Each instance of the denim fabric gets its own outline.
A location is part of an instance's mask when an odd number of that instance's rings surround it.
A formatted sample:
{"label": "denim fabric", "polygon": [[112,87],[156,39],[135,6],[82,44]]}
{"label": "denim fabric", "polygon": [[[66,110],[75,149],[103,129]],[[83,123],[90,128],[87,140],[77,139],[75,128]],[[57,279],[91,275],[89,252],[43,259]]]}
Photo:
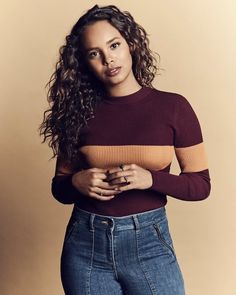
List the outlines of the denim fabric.
{"label": "denim fabric", "polygon": [[165,208],[164,207],[151,211],[123,217],[116,217],[97,215],[79,209],[75,204],[71,217],[67,226],[64,241],[61,258],[61,277],[64,290],[66,295],[119,295],[123,294],[130,295],[184,295],[184,284],[181,272],[176,257],[171,237],[169,231]]}

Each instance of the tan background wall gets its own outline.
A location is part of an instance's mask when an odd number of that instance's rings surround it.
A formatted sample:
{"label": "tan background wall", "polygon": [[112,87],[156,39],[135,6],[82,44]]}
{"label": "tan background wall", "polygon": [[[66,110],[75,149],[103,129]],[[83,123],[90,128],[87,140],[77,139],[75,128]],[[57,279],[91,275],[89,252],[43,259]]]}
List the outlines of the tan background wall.
{"label": "tan background wall", "polygon": [[[236,162],[235,116],[236,110],[236,84],[235,77],[236,61],[235,57],[236,49],[236,2],[232,0],[219,1],[215,0],[197,1],[182,0],[178,1],[124,1],[112,1],[122,9],[130,11],[139,23],[143,25],[150,34],[151,48],[161,54],[161,66],[166,69],[156,80],[155,85],[160,89],[177,92],[187,97],[197,113],[201,123],[208,153],[212,182],[212,196],[204,202],[189,203],[173,199],[169,199],[168,213],[175,246],[185,278],[188,295],[234,295],[236,291],[235,271],[236,259],[236,225],[235,214],[236,204],[234,167]],[[82,13],[96,3],[109,5],[111,1],[39,0],[13,0],[0,2],[0,32],[1,44],[0,51],[1,65],[0,78],[1,94],[0,103],[1,157],[0,161],[1,201],[1,229],[0,256],[1,295],[42,295],[63,294],[59,276],[59,259],[65,227],[72,208],[56,202],[50,195],[50,182],[54,172],[54,161],[49,161],[51,153],[46,145],[41,145],[37,132],[38,126],[42,119],[42,113],[46,106],[44,86],[53,70],[59,47],[73,24]],[[178,173],[176,162],[172,171]]]}

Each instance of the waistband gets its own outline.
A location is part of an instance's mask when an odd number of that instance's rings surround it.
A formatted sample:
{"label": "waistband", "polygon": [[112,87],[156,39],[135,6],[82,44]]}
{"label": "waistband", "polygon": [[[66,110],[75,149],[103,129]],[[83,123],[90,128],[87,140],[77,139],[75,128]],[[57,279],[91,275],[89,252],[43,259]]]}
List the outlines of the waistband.
{"label": "waistband", "polygon": [[80,223],[88,226],[90,230],[94,230],[94,228],[99,228],[103,229],[110,228],[113,230],[118,231],[132,229],[138,229],[160,221],[166,218],[166,211],[165,207],[163,207],[156,209],[140,213],[130,215],[121,217],[106,216],[88,212],[79,208],[76,204],[75,204],[72,212],[71,219],[72,219]]}

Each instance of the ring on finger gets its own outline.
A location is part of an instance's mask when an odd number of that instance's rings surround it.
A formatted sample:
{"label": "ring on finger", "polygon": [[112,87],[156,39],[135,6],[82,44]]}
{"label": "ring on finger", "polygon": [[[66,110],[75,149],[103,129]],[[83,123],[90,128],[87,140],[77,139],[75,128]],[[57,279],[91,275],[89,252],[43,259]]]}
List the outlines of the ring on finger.
{"label": "ring on finger", "polygon": [[[119,166],[122,170],[123,172],[124,170],[124,164],[120,164]],[[128,178],[124,176],[124,177],[126,184],[130,184],[130,182],[126,179]]]}
{"label": "ring on finger", "polygon": [[130,182],[126,179],[128,178],[124,176],[124,178],[126,182],[126,184],[130,184]]}

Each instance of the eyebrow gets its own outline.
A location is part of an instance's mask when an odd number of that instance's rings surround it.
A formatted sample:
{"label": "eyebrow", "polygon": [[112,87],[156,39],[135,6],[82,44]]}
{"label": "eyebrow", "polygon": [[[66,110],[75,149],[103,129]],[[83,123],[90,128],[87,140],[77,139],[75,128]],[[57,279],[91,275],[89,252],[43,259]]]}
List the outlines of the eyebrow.
{"label": "eyebrow", "polygon": [[[120,39],[120,37],[115,37],[111,39],[106,42],[107,46],[108,45],[114,41],[116,39]],[[90,47],[92,48],[87,48],[86,51],[95,50],[93,49],[98,49],[98,47]]]}

